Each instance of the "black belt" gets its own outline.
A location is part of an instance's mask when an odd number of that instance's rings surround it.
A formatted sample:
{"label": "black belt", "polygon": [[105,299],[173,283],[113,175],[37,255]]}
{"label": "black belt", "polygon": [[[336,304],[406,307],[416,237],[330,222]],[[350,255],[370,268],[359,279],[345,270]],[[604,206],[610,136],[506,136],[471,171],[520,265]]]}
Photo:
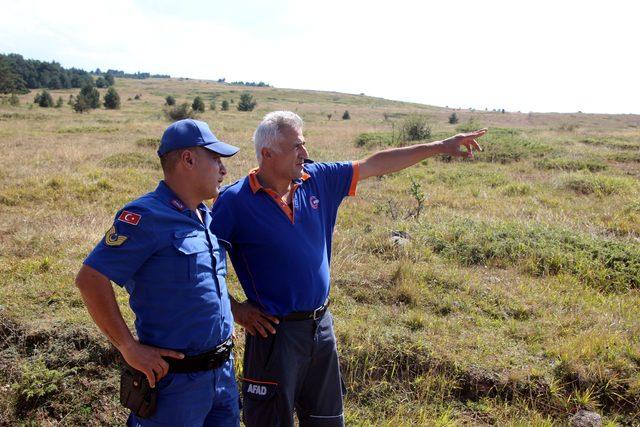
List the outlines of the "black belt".
{"label": "black belt", "polygon": [[328,308],[329,304],[329,299],[321,306],[312,311],[307,311],[293,312],[281,318],[286,321],[314,320],[320,319],[324,315]]}
{"label": "black belt", "polygon": [[234,345],[231,336],[228,339],[210,351],[194,356],[186,356],[182,359],[168,358],[164,358],[169,365],[169,372],[178,373],[184,373],[211,370],[216,369],[224,364],[229,358]]}

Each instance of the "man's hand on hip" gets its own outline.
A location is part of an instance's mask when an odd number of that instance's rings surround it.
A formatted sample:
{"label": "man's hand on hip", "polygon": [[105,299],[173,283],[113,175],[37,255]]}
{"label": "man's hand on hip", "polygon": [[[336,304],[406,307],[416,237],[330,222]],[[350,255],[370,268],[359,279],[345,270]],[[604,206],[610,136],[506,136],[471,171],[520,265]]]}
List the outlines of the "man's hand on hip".
{"label": "man's hand on hip", "polygon": [[132,367],[145,374],[151,387],[154,388],[156,383],[168,373],[169,369],[169,364],[161,357],[163,356],[178,359],[184,358],[184,354],[171,350],[144,345],[136,341],[127,347],[120,350],[126,362]]}
{"label": "man's hand on hip", "polygon": [[278,324],[279,321],[276,317],[266,314],[256,307],[254,306],[248,301],[242,303],[232,300],[232,311],[235,322],[243,326],[248,333],[254,336],[258,333],[263,337],[267,337],[268,332],[275,335],[276,331],[273,324]]}

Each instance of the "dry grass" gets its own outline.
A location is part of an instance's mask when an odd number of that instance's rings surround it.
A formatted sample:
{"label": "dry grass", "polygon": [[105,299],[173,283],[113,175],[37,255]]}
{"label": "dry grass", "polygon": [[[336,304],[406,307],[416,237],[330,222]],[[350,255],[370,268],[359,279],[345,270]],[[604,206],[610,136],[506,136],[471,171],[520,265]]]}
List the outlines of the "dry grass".
{"label": "dry grass", "polygon": [[[484,142],[486,150],[476,163],[431,159],[406,171],[360,183],[357,197],[344,202],[336,229],[333,252],[333,308],[347,386],[346,417],[351,425],[563,425],[579,407],[601,411],[607,423],[630,424],[640,416],[640,293],[624,275],[639,264],[640,117],[631,115],[533,114],[457,111],[463,125],[469,119],[493,129]],[[412,113],[426,116],[435,138],[456,132],[448,123],[449,109],[344,94],[267,88],[241,88],[202,81],[166,79],[116,80],[122,101],[122,110],[97,110],[79,116],[66,105],[61,109],[31,108],[32,94],[22,96],[20,107],[0,106],[0,306],[0,419],[12,423],[95,425],[121,422],[125,412],[116,406],[113,352],[95,330],[72,283],[74,274],[122,204],[153,188],[161,175],[154,158],[158,139],[167,125],[162,112],[165,97],[172,94],[179,104],[200,95],[208,106],[212,98],[238,101],[242,90],[249,89],[259,103],[254,112],[206,111],[200,115],[221,139],[241,146],[240,154],[227,161],[230,183],[244,175],[255,163],[250,137],[263,114],[276,109],[294,110],[304,117],[310,155],[317,160],[359,159],[376,149],[375,144],[356,145],[359,135],[389,135]],[[34,400],[20,399],[20,390],[29,390],[29,377],[49,378],[58,391]],[[416,201],[408,190],[413,179],[427,196],[421,215],[415,218]],[[407,233],[409,242],[401,246],[389,240],[394,230]],[[128,321],[133,320],[124,291],[117,294]],[[229,279],[233,293],[240,293],[234,274]],[[52,91],[66,100],[73,91]],[[346,108],[352,116],[348,122],[339,119]]]}

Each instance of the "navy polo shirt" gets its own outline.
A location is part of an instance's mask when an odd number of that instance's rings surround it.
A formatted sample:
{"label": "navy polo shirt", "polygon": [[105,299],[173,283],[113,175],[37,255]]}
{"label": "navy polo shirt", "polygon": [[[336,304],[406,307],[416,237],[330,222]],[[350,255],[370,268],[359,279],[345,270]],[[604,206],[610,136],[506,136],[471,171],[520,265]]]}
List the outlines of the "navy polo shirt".
{"label": "navy polo shirt", "polygon": [[216,237],[210,230],[212,220],[208,209],[203,203],[198,208],[205,223],[200,222],[195,212],[187,208],[162,180],[156,190],[130,203],[117,213],[112,227],[84,262],[127,290],[130,296],[130,306],[136,316],[135,324],[139,340],[143,343],[159,347],[178,350],[190,355],[201,353],[215,347],[232,334],[233,321],[225,279],[226,271],[226,258],[224,248],[219,246]]}
{"label": "navy polo shirt", "polygon": [[310,311],[322,305],[329,295],[331,244],[338,208],[345,196],[354,195],[358,178],[358,164],[350,162],[335,163],[316,163],[305,165],[305,175],[292,184],[293,209],[279,199],[273,190],[263,188],[259,183],[253,170],[248,176],[225,188],[212,207],[212,231],[226,247],[240,282],[248,299],[270,315],[282,316],[297,311]]}

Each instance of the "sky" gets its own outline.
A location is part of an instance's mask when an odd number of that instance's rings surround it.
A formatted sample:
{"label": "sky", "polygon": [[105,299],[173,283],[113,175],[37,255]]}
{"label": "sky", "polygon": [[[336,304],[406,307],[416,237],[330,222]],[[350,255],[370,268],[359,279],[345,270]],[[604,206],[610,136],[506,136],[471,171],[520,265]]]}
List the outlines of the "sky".
{"label": "sky", "polygon": [[129,72],[141,71],[183,77],[216,80],[223,77],[230,81],[264,81],[276,87],[346,92],[453,108],[500,109],[528,112],[640,113],[640,3],[636,0],[577,1],[569,0],[506,1],[500,0],[467,1],[345,0],[196,1],[140,0],[78,1],[0,0],[0,53],[19,53],[26,58],[60,62],[65,67],[117,69]]}

